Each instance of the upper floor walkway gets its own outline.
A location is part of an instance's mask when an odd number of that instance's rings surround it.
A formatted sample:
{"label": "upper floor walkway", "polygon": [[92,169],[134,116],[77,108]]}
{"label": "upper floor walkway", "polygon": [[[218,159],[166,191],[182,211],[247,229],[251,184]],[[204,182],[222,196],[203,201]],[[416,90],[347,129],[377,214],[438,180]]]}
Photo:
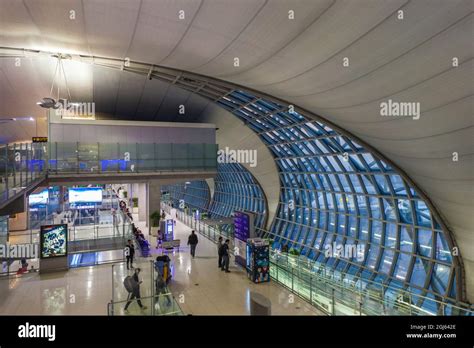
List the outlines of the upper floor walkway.
{"label": "upper floor walkway", "polygon": [[153,179],[182,179],[209,178],[215,176],[217,171],[217,144],[135,143],[110,143],[49,142],[45,143],[22,143],[0,144],[0,211],[10,203],[30,192],[40,185],[72,183],[76,184],[89,183],[109,183],[138,182]]}

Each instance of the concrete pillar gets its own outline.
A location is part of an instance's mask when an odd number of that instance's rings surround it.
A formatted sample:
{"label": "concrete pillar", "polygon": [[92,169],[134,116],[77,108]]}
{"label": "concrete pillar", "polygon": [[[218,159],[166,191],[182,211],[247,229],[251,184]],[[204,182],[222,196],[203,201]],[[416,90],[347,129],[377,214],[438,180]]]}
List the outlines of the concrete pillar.
{"label": "concrete pillar", "polygon": [[[156,211],[161,212],[161,193],[160,189],[161,189],[160,185],[158,181],[150,181],[148,184],[148,217],[154,212]],[[151,228],[150,226],[150,234],[152,234],[156,233],[157,228]]]}
{"label": "concrete pillar", "polygon": [[254,292],[250,292],[250,315],[264,316],[271,315],[271,301],[266,297],[259,293]]}
{"label": "concrete pillar", "polygon": [[[130,206],[133,207],[133,198],[138,198],[139,196],[139,183],[132,183],[128,185],[131,187],[130,188],[129,193]],[[137,209],[135,207],[134,211],[135,209],[134,213],[137,213]]]}
{"label": "concrete pillar", "polygon": [[67,188],[65,186],[61,185],[60,187],[59,185],[59,203],[62,211],[63,208],[64,200],[64,199]]}
{"label": "concrete pillar", "polygon": [[148,184],[146,183],[140,183],[137,185],[137,189],[138,190],[134,191],[135,195],[138,199],[138,215],[139,221],[145,221],[147,226],[149,227],[149,221],[148,200]]}

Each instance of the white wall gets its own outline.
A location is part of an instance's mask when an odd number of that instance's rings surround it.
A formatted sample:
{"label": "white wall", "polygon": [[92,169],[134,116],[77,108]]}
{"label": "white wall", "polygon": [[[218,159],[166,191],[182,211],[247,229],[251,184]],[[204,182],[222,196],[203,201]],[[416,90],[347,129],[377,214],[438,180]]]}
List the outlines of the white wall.
{"label": "white wall", "polygon": [[192,144],[203,143],[215,143],[216,137],[215,124],[156,122],[124,121],[110,120],[81,121],[79,120],[64,120],[58,119],[51,111],[50,119],[49,141],[54,142],[113,143],[188,143]]}
{"label": "white wall", "polygon": [[217,141],[220,150],[226,147],[236,150],[257,150],[257,164],[254,168],[245,163],[240,163],[253,174],[261,186],[267,199],[268,207],[268,217],[266,229],[269,229],[271,223],[275,215],[279,200],[280,188],[280,184],[278,174],[278,169],[270,152],[266,146],[252,130],[236,117],[224,109],[214,104],[209,104],[201,116],[201,121],[213,123],[220,129],[217,132]]}

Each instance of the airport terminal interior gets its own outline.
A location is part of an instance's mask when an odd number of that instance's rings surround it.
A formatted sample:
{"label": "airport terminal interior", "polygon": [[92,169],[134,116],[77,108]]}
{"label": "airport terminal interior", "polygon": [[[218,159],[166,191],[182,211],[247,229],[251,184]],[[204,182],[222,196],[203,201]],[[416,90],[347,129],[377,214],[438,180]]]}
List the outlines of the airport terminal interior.
{"label": "airport terminal interior", "polygon": [[470,316],[474,315],[473,68],[473,2],[469,0],[238,0],[0,0],[0,315],[185,316],[189,315],[364,316]]}

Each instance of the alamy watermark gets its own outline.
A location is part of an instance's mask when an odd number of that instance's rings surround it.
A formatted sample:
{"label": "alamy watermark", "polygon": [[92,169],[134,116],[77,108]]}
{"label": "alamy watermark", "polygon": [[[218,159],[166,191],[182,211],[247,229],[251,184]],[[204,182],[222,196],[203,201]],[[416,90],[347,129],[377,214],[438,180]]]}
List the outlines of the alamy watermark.
{"label": "alamy watermark", "polygon": [[59,103],[59,107],[56,110],[56,115],[64,119],[95,119],[95,102],[70,102],[66,99],[62,99]]}
{"label": "alamy watermark", "polygon": [[56,325],[46,325],[48,324],[43,325],[31,324],[28,321],[24,324],[18,326],[18,338],[45,338],[49,341],[55,341],[56,333]]}
{"label": "alamy watermark", "polygon": [[38,248],[38,244],[11,244],[7,243],[5,244],[0,244],[0,258],[6,258],[4,259],[15,258],[19,258],[34,259],[38,258],[39,253]]}
{"label": "alamy watermark", "polygon": [[325,253],[325,257],[342,258],[349,259],[356,258],[358,262],[364,261],[365,255],[365,244],[350,244],[352,243],[342,244],[334,242],[331,244],[325,244],[324,247]]}
{"label": "alamy watermark", "polygon": [[257,163],[257,150],[231,149],[228,146],[223,149],[218,150],[217,155],[217,163],[232,163],[249,164],[250,167],[256,167]]}
{"label": "alamy watermark", "polygon": [[380,116],[393,116],[395,117],[400,116],[407,117],[411,117],[415,120],[418,120],[420,117],[420,102],[398,102],[390,99],[387,101],[380,103]]}

